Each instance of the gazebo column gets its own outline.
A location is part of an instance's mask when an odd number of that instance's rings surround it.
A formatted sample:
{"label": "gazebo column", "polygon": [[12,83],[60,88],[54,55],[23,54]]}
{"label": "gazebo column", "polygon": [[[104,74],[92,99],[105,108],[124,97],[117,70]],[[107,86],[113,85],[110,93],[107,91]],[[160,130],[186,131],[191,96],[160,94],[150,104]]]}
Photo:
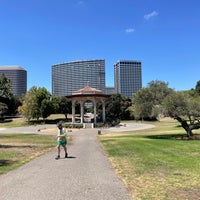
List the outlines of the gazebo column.
{"label": "gazebo column", "polygon": [[84,121],[84,103],[81,99],[80,103],[81,109],[81,125]]}
{"label": "gazebo column", "polygon": [[103,122],[104,124],[106,120],[105,109],[105,101],[102,101],[102,106],[103,110],[102,115]]}
{"label": "gazebo column", "polygon": [[97,123],[96,116],[96,100],[94,100],[94,123],[96,124]]}
{"label": "gazebo column", "polygon": [[75,102],[76,101],[72,100],[72,123],[75,123]]}

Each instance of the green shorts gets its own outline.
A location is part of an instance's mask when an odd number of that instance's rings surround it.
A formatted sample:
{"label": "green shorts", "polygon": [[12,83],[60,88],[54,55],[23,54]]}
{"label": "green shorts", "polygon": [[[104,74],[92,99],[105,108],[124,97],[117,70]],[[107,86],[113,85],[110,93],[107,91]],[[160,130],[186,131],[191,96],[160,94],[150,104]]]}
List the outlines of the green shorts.
{"label": "green shorts", "polygon": [[63,147],[67,145],[67,141],[66,140],[64,141],[57,141],[57,145],[59,145],[63,146]]}

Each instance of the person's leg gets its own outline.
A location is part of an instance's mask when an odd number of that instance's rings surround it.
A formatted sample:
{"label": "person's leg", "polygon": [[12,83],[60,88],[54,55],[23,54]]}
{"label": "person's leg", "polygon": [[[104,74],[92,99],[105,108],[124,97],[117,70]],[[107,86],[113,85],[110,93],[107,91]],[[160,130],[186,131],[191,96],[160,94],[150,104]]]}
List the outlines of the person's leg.
{"label": "person's leg", "polygon": [[65,158],[67,158],[68,157],[67,148],[66,146],[63,146],[65,153]]}
{"label": "person's leg", "polygon": [[60,157],[60,145],[57,145],[58,155],[56,158],[57,159],[61,158]]}

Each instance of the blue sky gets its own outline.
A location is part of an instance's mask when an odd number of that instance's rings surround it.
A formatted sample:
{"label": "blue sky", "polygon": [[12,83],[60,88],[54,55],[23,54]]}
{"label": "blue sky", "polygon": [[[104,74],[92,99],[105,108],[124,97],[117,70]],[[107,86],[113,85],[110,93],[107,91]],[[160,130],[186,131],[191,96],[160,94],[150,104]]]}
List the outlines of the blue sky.
{"label": "blue sky", "polygon": [[142,62],[142,84],[145,88],[149,82],[153,80],[161,80],[169,83],[168,86],[176,90],[184,90],[195,88],[196,84],[200,79],[200,0],[184,0],[180,1],[170,0],[125,0],[121,1],[105,0],[81,0],[0,0],[0,66],[16,65],[21,66],[27,70],[28,74],[28,89],[33,86],[42,87],[47,88],[51,93],[51,65],[59,63],[77,60],[98,59],[105,59],[106,65],[106,86],[114,86],[113,65],[119,60],[138,60]]}

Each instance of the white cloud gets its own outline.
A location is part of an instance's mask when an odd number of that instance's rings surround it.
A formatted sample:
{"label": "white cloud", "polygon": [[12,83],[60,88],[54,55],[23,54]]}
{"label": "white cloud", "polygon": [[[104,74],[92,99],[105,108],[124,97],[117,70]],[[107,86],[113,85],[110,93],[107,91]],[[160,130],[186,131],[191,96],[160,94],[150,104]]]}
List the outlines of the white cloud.
{"label": "white cloud", "polygon": [[131,28],[129,28],[124,31],[127,33],[131,33],[135,32],[135,29]]}
{"label": "white cloud", "polygon": [[84,1],[77,1],[77,5],[83,5],[84,3]]}
{"label": "white cloud", "polygon": [[154,11],[148,14],[144,15],[144,19],[146,20],[150,20],[149,19],[158,15],[158,12]]}

